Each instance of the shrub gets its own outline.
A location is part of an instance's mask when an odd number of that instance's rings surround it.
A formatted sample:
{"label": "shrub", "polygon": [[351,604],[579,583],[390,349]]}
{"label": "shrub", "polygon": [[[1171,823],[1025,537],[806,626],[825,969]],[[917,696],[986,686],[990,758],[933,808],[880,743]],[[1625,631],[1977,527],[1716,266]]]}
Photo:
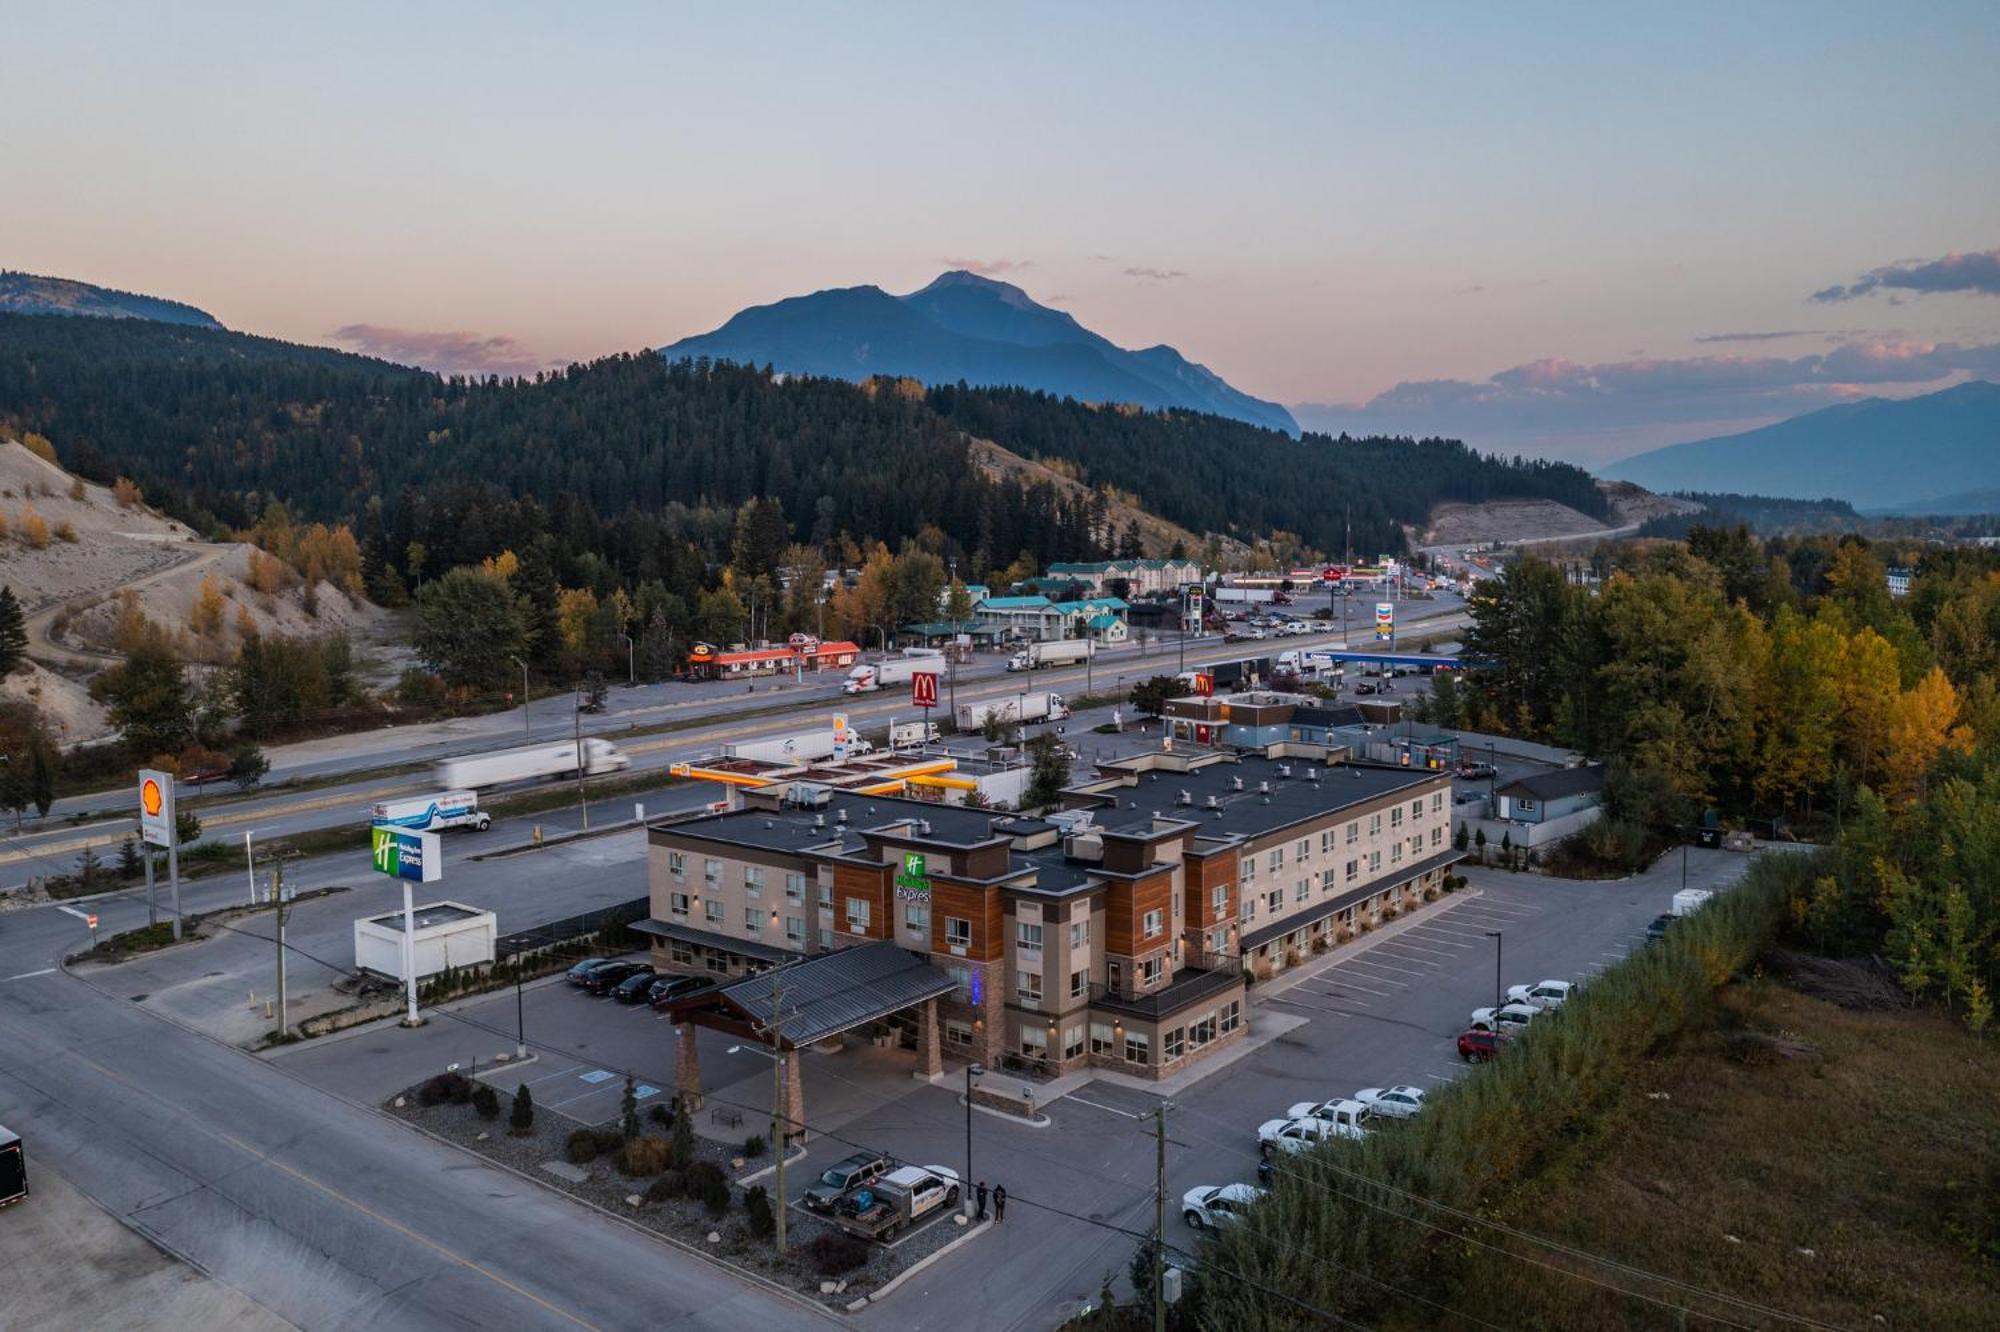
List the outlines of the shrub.
{"label": "shrub", "polygon": [[475,1087],[471,1095],[471,1103],[481,1119],[490,1121],[496,1119],[500,1112],[499,1098],[494,1088],[482,1083]]}
{"label": "shrub", "polygon": [[742,1155],[752,1159],[762,1156],[766,1149],[766,1142],[763,1136],[754,1134],[746,1139],[742,1147]]}
{"label": "shrub", "polygon": [[592,1131],[586,1128],[579,1128],[568,1135],[565,1146],[566,1159],[571,1163],[581,1165],[594,1160],[599,1153],[596,1138]]}
{"label": "shrub", "polygon": [[454,1071],[448,1071],[437,1075],[422,1084],[418,1092],[418,1100],[421,1105],[429,1107],[447,1103],[463,1104],[471,1101],[473,1090],[471,1080],[464,1075]]}
{"label": "shrub", "polygon": [[140,487],[130,479],[120,475],[116,480],[113,487],[113,497],[121,508],[132,508],[141,501],[142,494]]}
{"label": "shrub", "polygon": [[687,1193],[702,1202],[712,1214],[719,1215],[726,1211],[729,1203],[730,1191],[728,1178],[721,1168],[712,1162],[697,1162],[686,1170]]}
{"label": "shrub", "polygon": [[624,1145],[626,1140],[621,1127],[615,1126],[599,1126],[592,1131],[599,1154],[610,1155],[619,1152]]}
{"label": "shrub", "polygon": [[648,1186],[644,1196],[648,1202],[659,1203],[680,1199],[686,1195],[686,1181],[683,1172],[669,1168]]}
{"label": "shrub", "polygon": [[774,1234],[776,1223],[769,1195],[764,1187],[759,1184],[746,1192],[744,1200],[750,1232],[757,1238],[767,1238]]}
{"label": "shrub", "polygon": [[859,1237],[840,1232],[826,1232],[808,1242],[803,1250],[807,1260],[821,1277],[834,1277],[854,1270],[866,1264],[869,1256],[868,1244]]}
{"label": "shrub", "polygon": [[664,1137],[647,1136],[634,1139],[624,1144],[619,1155],[619,1168],[622,1173],[631,1177],[658,1175],[668,1167],[670,1160],[670,1145]]}
{"label": "shrub", "polygon": [[669,1127],[674,1119],[665,1104],[656,1103],[648,1109],[647,1118],[654,1124],[661,1127]]}
{"label": "shrub", "polygon": [[75,501],[85,500],[87,496],[86,482],[80,477],[74,477],[71,482],[69,489],[69,498]]}
{"label": "shrub", "polygon": [[74,543],[78,541],[78,536],[73,524],[67,520],[61,520],[54,526],[54,535],[58,540],[68,543]]}
{"label": "shrub", "polygon": [[531,1093],[528,1085],[524,1083],[517,1088],[510,1114],[510,1131],[517,1136],[524,1136],[532,1131],[534,1119],[534,1109]]}

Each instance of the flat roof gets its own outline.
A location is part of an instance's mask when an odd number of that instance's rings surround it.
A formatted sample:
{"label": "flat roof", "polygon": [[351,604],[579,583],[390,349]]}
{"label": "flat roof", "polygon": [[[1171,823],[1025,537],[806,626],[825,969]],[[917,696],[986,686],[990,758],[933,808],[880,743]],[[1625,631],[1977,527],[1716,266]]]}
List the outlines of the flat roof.
{"label": "flat roof", "polygon": [[[1201,838],[1232,836],[1254,838],[1301,821],[1375,803],[1391,795],[1445,780],[1448,774],[1427,770],[1355,764],[1316,765],[1306,760],[1245,757],[1184,772],[1157,770],[1139,773],[1136,786],[1117,785],[1116,762],[1099,765],[1105,779],[1075,788],[1117,798],[1119,810],[1156,812],[1163,817],[1196,820]],[[1100,815],[1108,827],[1113,821]]]}
{"label": "flat roof", "polygon": [[[457,923],[492,914],[450,902],[439,902],[414,906],[412,915],[414,926],[418,930]],[[404,928],[404,913],[398,910],[369,918],[369,922],[400,933]]]}

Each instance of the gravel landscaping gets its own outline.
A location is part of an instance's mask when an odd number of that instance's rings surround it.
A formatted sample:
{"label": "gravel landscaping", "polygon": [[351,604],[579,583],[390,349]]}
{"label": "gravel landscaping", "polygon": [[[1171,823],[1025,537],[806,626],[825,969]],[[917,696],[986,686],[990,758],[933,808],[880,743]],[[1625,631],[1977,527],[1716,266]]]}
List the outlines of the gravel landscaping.
{"label": "gravel landscaping", "polygon": [[[747,1273],[782,1285],[838,1311],[883,1287],[908,1268],[967,1233],[948,1216],[907,1233],[892,1248],[863,1241],[796,1207],[787,1208],[787,1252],[780,1260],[772,1240],[753,1233],[748,1193],[772,1187],[770,1151],[750,1160],[718,1143],[693,1135],[688,1167],[681,1171],[651,1169],[669,1163],[672,1125],[642,1114],[639,1144],[631,1154],[652,1159],[634,1163],[648,1172],[629,1176],[621,1167],[625,1146],[617,1119],[580,1133],[573,1121],[539,1110],[525,1134],[510,1130],[511,1097],[501,1094],[493,1117],[482,1116],[472,1094],[492,1089],[452,1074],[413,1087],[386,1103],[386,1111],[454,1144],[516,1170],[543,1185],[576,1196]],[[717,1173],[726,1181],[727,1204],[719,1213],[695,1196],[701,1176]],[[594,1132],[610,1150],[598,1154],[580,1140]],[[747,1191],[737,1180],[767,1170]],[[724,1189],[717,1183],[708,1202],[719,1201]]]}

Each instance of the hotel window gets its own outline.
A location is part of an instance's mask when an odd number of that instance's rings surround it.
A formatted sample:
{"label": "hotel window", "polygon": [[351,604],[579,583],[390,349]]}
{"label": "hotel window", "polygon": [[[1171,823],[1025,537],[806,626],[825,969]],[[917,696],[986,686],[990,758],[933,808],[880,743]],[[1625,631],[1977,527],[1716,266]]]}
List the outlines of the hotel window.
{"label": "hotel window", "polygon": [[785,890],[786,896],[790,901],[797,902],[803,901],[805,880],[804,874],[796,872],[787,872],[785,880]]}
{"label": "hotel window", "polygon": [[745,866],[744,875],[744,881],[747,892],[751,895],[760,895],[764,882],[764,870],[761,866]]}
{"label": "hotel window", "polygon": [[1211,890],[1212,918],[1221,918],[1226,912],[1228,885],[1224,884],[1217,884]]}
{"label": "hotel window", "polygon": [[1423,811],[1423,805],[1421,799],[1411,801],[1410,814],[1411,820],[1414,821],[1421,819]]}
{"label": "hotel window", "polygon": [[1310,857],[1310,838],[1299,840],[1295,849],[1295,858],[1299,861],[1304,861]]}
{"label": "hotel window", "polygon": [[1025,1003],[1038,1003],[1042,996],[1041,986],[1042,978],[1040,972],[1022,970],[1017,972],[1017,993],[1020,1000]]}
{"label": "hotel window", "polygon": [[1086,997],[1088,990],[1088,970],[1075,970],[1070,975],[1069,995],[1073,999]]}
{"label": "hotel window", "polygon": [[1324,829],[1320,835],[1320,852],[1329,854],[1333,848],[1334,834],[1332,829]]}
{"label": "hotel window", "polygon": [[1309,878],[1300,878],[1295,883],[1294,900],[1295,904],[1304,902],[1309,899],[1311,886]]}
{"label": "hotel window", "polygon": [[1241,882],[1248,883],[1254,880],[1256,871],[1256,862],[1254,856],[1243,858],[1240,863],[1240,871],[1239,878]]}
{"label": "hotel window", "polygon": [[1114,1050],[1114,1031],[1110,1025],[1093,1022],[1089,1024],[1090,1050],[1092,1054],[1108,1054]]}
{"label": "hotel window", "polygon": [[763,913],[759,907],[751,906],[744,909],[744,925],[746,932],[753,934],[760,933]]}
{"label": "hotel window", "polygon": [[787,942],[796,946],[803,946],[806,936],[806,924],[803,917],[793,916],[787,916],[784,920]]}
{"label": "hotel window", "polygon": [[1025,949],[1040,950],[1043,942],[1043,927],[1040,923],[1017,922],[1017,946]]}
{"label": "hotel window", "polygon": [[1404,847],[1400,840],[1390,847],[1390,862],[1392,866],[1402,863]]}
{"label": "hotel window", "polygon": [[1144,961],[1141,965],[1141,987],[1151,987],[1159,982],[1163,974],[1164,958],[1154,958]]}
{"label": "hotel window", "polygon": [[1178,1027],[1165,1034],[1163,1041],[1163,1055],[1167,1061],[1179,1060],[1184,1054],[1185,1045],[1183,1029]]}
{"label": "hotel window", "polygon": [[1229,935],[1226,927],[1209,932],[1208,941],[1208,950],[1219,955],[1227,950]]}
{"label": "hotel window", "polygon": [[723,903],[718,900],[711,899],[705,902],[705,915],[708,922],[717,925],[723,925],[725,918],[725,908]]}
{"label": "hotel window", "polygon": [[833,904],[832,887],[831,883],[821,883],[818,887],[818,903],[823,908],[831,908]]}
{"label": "hotel window", "polygon": [[930,906],[928,902],[906,901],[904,905],[904,925],[906,930],[920,932],[927,936],[930,928]]}
{"label": "hotel window", "polygon": [[1345,839],[1346,845],[1353,845],[1359,840],[1359,822],[1351,822],[1346,825]]}
{"label": "hotel window", "polygon": [[1443,828],[1440,826],[1435,826],[1431,829],[1430,836],[1430,843],[1432,847],[1437,847],[1441,845],[1443,834]]}
{"label": "hotel window", "polygon": [[670,909],[673,916],[685,918],[689,913],[691,902],[689,894],[678,892],[670,893]]}
{"label": "hotel window", "polygon": [[1379,812],[1370,816],[1369,825],[1369,836],[1378,836],[1382,830],[1382,816]]}
{"label": "hotel window", "polygon": [[670,851],[668,856],[670,872],[675,879],[684,879],[686,870],[686,857],[684,852],[678,851]]}
{"label": "hotel window", "polygon": [[970,1045],[973,1038],[973,1027],[968,1021],[947,1018],[942,1024],[944,1041],[958,1045]]}
{"label": "hotel window", "polygon": [[1282,888],[1277,888],[1269,891],[1266,895],[1266,907],[1270,915],[1276,917],[1282,914],[1284,905]]}
{"label": "hotel window", "polygon": [[690,945],[683,941],[673,940],[670,946],[670,957],[673,963],[680,965],[691,965],[693,958],[692,949]]}
{"label": "hotel window", "polygon": [[845,915],[849,933],[863,933],[868,929],[871,919],[871,904],[867,899],[848,897],[845,901]]}
{"label": "hotel window", "polygon": [[1143,935],[1147,938],[1154,938],[1163,932],[1163,911],[1156,909],[1145,913],[1143,917]]}
{"label": "hotel window", "polygon": [[1085,1045],[1085,1026],[1079,1023],[1065,1030],[1063,1037],[1064,1041],[1063,1056],[1065,1060],[1074,1059],[1082,1055]]}
{"label": "hotel window", "polygon": [[1198,1048],[1214,1041],[1217,1037],[1217,1018],[1215,1013],[1208,1013],[1191,1025],[1189,1031],[1192,1042]]}
{"label": "hotel window", "polygon": [[1144,1033],[1133,1031],[1127,1033],[1125,1040],[1125,1049],[1124,1053],[1126,1061],[1141,1064],[1150,1063],[1150,1037]]}
{"label": "hotel window", "polygon": [[1332,892],[1336,884],[1335,871],[1331,868],[1320,871],[1320,886],[1322,893]]}
{"label": "hotel window", "polygon": [[1424,843],[1421,834],[1413,835],[1410,839],[1410,852],[1413,859],[1421,855]]}
{"label": "hotel window", "polygon": [[1371,851],[1368,857],[1368,868],[1371,875],[1379,873],[1382,867],[1382,853],[1378,851]]}
{"label": "hotel window", "polygon": [[1257,898],[1247,893],[1241,899],[1239,909],[1239,921],[1246,922],[1255,920],[1257,913]]}
{"label": "hotel window", "polygon": [[1048,1039],[1046,1029],[1032,1024],[1025,1024],[1020,1031],[1022,1055],[1032,1058],[1046,1059],[1048,1054]]}
{"label": "hotel window", "polygon": [[818,931],[819,945],[822,950],[830,950],[833,944],[833,930],[822,928]]}
{"label": "hotel window", "polygon": [[1267,868],[1274,873],[1282,869],[1284,862],[1284,849],[1280,847],[1269,851],[1267,858]]}
{"label": "hotel window", "polygon": [[944,923],[945,940],[948,947],[967,948],[970,943],[970,919],[946,917]]}
{"label": "hotel window", "polygon": [[1396,829],[1400,829],[1403,823],[1403,811],[1400,805],[1390,811],[1390,826]]}
{"label": "hotel window", "polygon": [[1238,1030],[1241,1020],[1241,1001],[1233,1001],[1221,1010],[1220,1023],[1220,1031],[1225,1034]]}
{"label": "hotel window", "polygon": [[1345,881],[1351,883],[1358,879],[1359,869],[1359,860],[1350,858],[1345,864]]}
{"label": "hotel window", "polygon": [[1069,945],[1073,950],[1088,945],[1090,935],[1088,919],[1071,922],[1069,926]]}
{"label": "hotel window", "polygon": [[729,955],[717,949],[708,949],[705,954],[704,963],[707,970],[721,974],[727,974],[729,970]]}
{"label": "hotel window", "polygon": [[1441,812],[1443,807],[1444,794],[1441,790],[1433,793],[1431,797],[1431,812],[1434,814]]}
{"label": "hotel window", "polygon": [[712,884],[720,880],[722,868],[721,860],[709,858],[704,860],[704,877],[706,881]]}

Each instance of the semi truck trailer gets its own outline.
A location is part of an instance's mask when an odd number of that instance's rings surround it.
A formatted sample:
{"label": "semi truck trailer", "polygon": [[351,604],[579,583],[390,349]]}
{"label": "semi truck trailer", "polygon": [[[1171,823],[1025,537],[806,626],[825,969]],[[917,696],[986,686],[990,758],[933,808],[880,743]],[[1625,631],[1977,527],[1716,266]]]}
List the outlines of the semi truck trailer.
{"label": "semi truck trailer", "polygon": [[579,744],[573,740],[517,747],[512,749],[446,759],[434,765],[433,772],[441,787],[475,790],[518,781],[577,774],[596,775],[621,770],[629,766],[629,759],[608,741],[588,737]]}
{"label": "semi truck trailer", "polygon": [[1086,661],[1094,654],[1095,644],[1089,639],[1071,639],[1029,643],[1013,654],[1005,664],[1008,672],[1030,671],[1039,668],[1072,665]]}

